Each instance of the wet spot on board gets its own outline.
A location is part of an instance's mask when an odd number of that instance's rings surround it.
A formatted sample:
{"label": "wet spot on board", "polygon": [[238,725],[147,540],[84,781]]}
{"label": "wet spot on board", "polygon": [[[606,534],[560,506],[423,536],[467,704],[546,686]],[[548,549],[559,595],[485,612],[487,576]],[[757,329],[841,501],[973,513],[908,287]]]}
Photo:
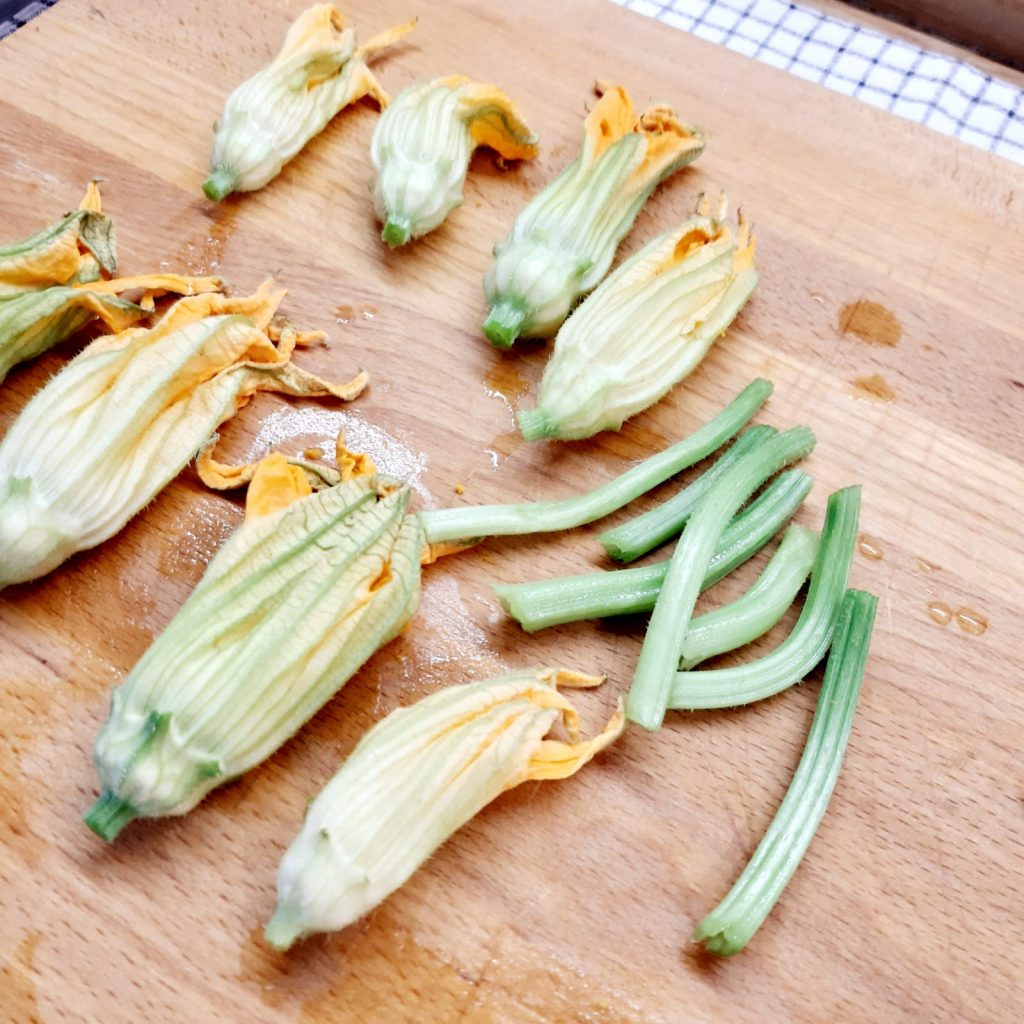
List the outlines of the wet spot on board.
{"label": "wet spot on board", "polygon": [[876,402],[889,402],[896,398],[896,392],[883,376],[877,374],[869,376],[855,378],[852,383],[852,396],[858,400]]}
{"label": "wet spot on board", "polygon": [[520,447],[524,439],[518,431],[510,431],[496,436],[490,442],[488,447],[484,449],[484,454],[489,457],[492,469],[496,469],[515,451]]}
{"label": "wet spot on board", "polygon": [[984,614],[966,607],[962,607],[957,610],[955,617],[957,624],[963,632],[975,636],[979,636],[985,633],[988,627],[988,619]]}
{"label": "wet spot on board", "polygon": [[854,302],[844,305],[840,311],[837,326],[840,333],[852,335],[869,344],[882,347],[894,347],[900,342],[903,332],[902,325],[892,312],[877,302],[864,299],[860,299]]}
{"label": "wet spot on board", "polygon": [[863,533],[858,536],[858,541],[857,545],[859,553],[868,560],[877,561],[884,558],[884,552],[878,541]]}
{"label": "wet spot on board", "polygon": [[485,390],[489,396],[501,399],[510,410],[514,410],[516,404],[529,391],[530,385],[521,375],[517,366],[507,358],[499,357],[487,372],[484,381]]}

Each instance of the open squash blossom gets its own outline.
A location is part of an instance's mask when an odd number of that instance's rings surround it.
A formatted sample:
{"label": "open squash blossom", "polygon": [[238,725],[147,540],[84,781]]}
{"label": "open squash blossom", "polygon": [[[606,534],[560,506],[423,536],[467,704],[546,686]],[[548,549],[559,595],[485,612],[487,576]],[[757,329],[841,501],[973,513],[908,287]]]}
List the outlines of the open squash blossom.
{"label": "open squash blossom", "polygon": [[0,248],[0,302],[23,293],[61,284],[85,283],[97,280],[103,274],[114,274],[117,266],[114,229],[110,218],[102,214],[98,182],[94,180],[89,185],[79,208],[31,237]]}
{"label": "open squash blossom", "polygon": [[345,27],[343,15],[333,4],[315,4],[300,15],[288,31],[283,46],[272,62],[234,90],[227,100],[222,118],[215,127],[210,176],[202,187],[209,199],[219,201],[232,192],[256,190],[269,182],[340,110],[369,94],[384,108],[389,98],[367,65],[373,55],[407,35],[415,26],[415,20],[389,29],[357,48],[353,30]]}
{"label": "open squash blossom", "polygon": [[485,276],[484,291],[491,310],[482,330],[495,347],[508,348],[518,335],[548,337],[555,333],[578,298],[593,289],[609,271],[618,244],[631,227],[640,209],[660,182],[698,157],[705,147],[701,130],[683,125],[668,105],[654,105],[638,117],[623,86],[600,87],[604,93],[585,120],[583,145],[579,157],[541,191],[518,216],[508,236],[494,247],[494,259]]}
{"label": "open squash blossom", "polygon": [[196,805],[207,792],[266,759],[337,692],[372,653],[403,630],[418,606],[422,534],[416,517],[406,515],[409,489],[378,477],[370,464],[336,485],[313,491],[307,473],[277,452],[260,462],[248,491],[245,520],[210,563],[196,590],[113,695],[110,715],[96,742],[95,761],[103,792],[85,822],[109,841],[133,818],[183,814]]}
{"label": "open squash blossom", "polygon": [[[0,384],[14,365],[35,357],[62,341],[98,317],[114,332],[119,332],[151,314],[155,295],[171,292],[182,295],[200,294],[219,289],[222,282],[216,277],[193,278],[167,274],[156,274],[75,285],[58,285],[18,294],[0,302]],[[130,302],[118,297],[118,293],[142,290],[137,302]]]}
{"label": "open squash blossom", "polygon": [[15,421],[0,446],[0,586],[30,580],[49,572],[75,552],[92,547],[116,533],[188,463],[216,428],[259,391],[355,398],[367,383],[364,373],[346,384],[331,384],[298,368],[290,361],[293,348],[321,335],[301,335],[291,327],[280,328],[270,322],[285,292],[267,283],[251,297],[230,298],[214,293],[179,299],[152,329],[133,328],[95,340],[38,392]]}
{"label": "open squash blossom", "polygon": [[440,226],[449,212],[461,204],[463,186],[473,151],[479,145],[489,146],[506,159],[531,159],[537,154],[537,137],[528,127],[510,98],[496,86],[471,82],[463,76],[451,76],[413,84],[400,93],[380,117],[374,132],[371,147],[371,156],[377,175],[374,193],[377,218],[384,224],[382,238],[390,247],[401,245]]}
{"label": "open squash blossom", "polygon": [[[309,933],[340,929],[357,920],[399,887],[448,837],[502,792],[528,780],[559,779],[571,776],[621,734],[625,723],[621,705],[603,731],[591,740],[580,739],[578,712],[556,687],[596,686],[603,680],[558,668],[522,670],[488,680],[444,688],[412,705],[390,713],[365,736],[336,775],[310,805],[300,832],[285,854],[279,869],[277,909],[266,929],[266,940],[280,950]],[[568,742],[543,738],[560,718],[569,736]]]}
{"label": "open squash blossom", "polygon": [[709,213],[709,202],[702,196],[695,215],[679,227],[656,238],[615,270],[571,315],[559,331],[541,381],[537,408],[519,410],[519,425],[524,438],[582,439],[605,429],[618,430],[624,420],[653,404],[698,364],[716,338],[726,331],[751,294],[757,282],[752,235],[741,214],[736,236],[725,222],[725,199],[719,199],[717,212]]}

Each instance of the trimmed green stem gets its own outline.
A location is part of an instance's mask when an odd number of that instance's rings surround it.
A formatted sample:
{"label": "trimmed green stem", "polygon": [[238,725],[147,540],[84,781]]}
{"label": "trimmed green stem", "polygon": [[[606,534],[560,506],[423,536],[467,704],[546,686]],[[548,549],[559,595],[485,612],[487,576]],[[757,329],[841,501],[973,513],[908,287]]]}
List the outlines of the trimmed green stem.
{"label": "trimmed green stem", "polygon": [[743,432],[708,470],[666,502],[601,534],[597,539],[613,559],[622,562],[631,562],[680,533],[697,505],[712,484],[743,455],[777,432],[769,426],[757,425]]}
{"label": "trimmed green stem", "polygon": [[693,938],[714,954],[729,956],[743,950],[780,897],[799,864],[820,823],[836,784],[848,741],[864,673],[878,598],[863,591],[851,590],[846,592],[806,746],[784,800],[748,864],[723,901],[697,925]]}
{"label": "trimmed green stem", "polygon": [[490,343],[498,349],[509,349],[518,337],[527,316],[527,310],[520,304],[504,300],[493,305],[483,325],[483,332]]}
{"label": "trimmed green stem", "polygon": [[[650,612],[654,607],[669,564],[666,560],[649,566],[587,574],[495,587],[495,591],[504,608],[528,633],[567,622],[618,615]],[[754,501],[735,517],[723,534],[702,582],[702,589],[707,589],[757,552],[786,524],[812,489],[813,480],[798,468],[781,474]]]}
{"label": "trimmed green stem", "polygon": [[856,540],[860,495],[860,487],[847,487],[830,495],[818,551],[812,571],[809,590],[799,617],[790,635],[771,653],[750,663],[728,668],[678,672],[675,677],[670,704],[671,708],[693,710],[739,706],[767,698],[802,680],[828,651],[841,602],[845,591]]}
{"label": "trimmed green stem", "polygon": [[209,199],[215,202],[221,201],[234,191],[237,182],[234,174],[224,166],[214,168],[202,187],[204,192]]}
{"label": "trimmed green stem", "polygon": [[110,792],[104,792],[84,817],[85,824],[95,833],[107,842],[112,842],[124,827],[138,816],[137,810],[128,802]]}
{"label": "trimmed green stem", "polygon": [[279,907],[273,915],[267,925],[264,932],[264,938],[268,945],[278,951],[284,951],[290,948],[301,936],[302,930],[291,918],[291,914],[285,914]]}
{"label": "trimmed green stem", "polygon": [[802,458],[813,450],[815,438],[808,427],[796,427],[770,438],[742,456],[713,483],[695,509],[674,551],[640,651],[632,685],[626,699],[627,718],[649,730],[660,728],[672,694],[674,676],[682,654],[682,647],[707,565],[724,530],[739,508],[766,479],[786,465]]}
{"label": "trimmed green stem", "polygon": [[594,491],[568,499],[507,505],[470,506],[419,512],[427,543],[459,540],[472,540],[481,537],[549,532],[573,528],[606,516],[716,450],[737,432],[750,419],[771,393],[773,387],[767,380],[757,379],[750,384],[713,420],[687,438],[649,458]]}
{"label": "trimmed green stem", "polygon": [[390,216],[382,229],[382,239],[389,247],[394,248],[406,244],[411,238],[411,227],[408,219]]}
{"label": "trimmed green stem", "polygon": [[778,548],[757,580],[742,597],[693,619],[684,639],[680,668],[687,669],[709,658],[745,645],[769,631],[787,611],[810,573],[818,547],[819,538],[817,532],[794,524],[789,527]]}

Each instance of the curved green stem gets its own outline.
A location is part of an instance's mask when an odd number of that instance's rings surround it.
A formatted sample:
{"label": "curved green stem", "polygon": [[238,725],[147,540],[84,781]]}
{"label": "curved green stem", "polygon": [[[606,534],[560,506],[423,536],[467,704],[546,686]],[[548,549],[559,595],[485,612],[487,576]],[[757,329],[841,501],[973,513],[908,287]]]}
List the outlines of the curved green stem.
{"label": "curved green stem", "polygon": [[792,524],[764,570],[748,591],[740,598],[693,619],[685,636],[680,667],[686,669],[716,655],[741,647],[768,632],[782,617],[792,604],[798,592],[810,573],[818,547],[819,537],[815,531]]}
{"label": "curved green stem", "polygon": [[514,535],[549,532],[573,528],[606,516],[719,448],[744,425],[770,395],[773,386],[767,380],[757,379],[750,384],[713,420],[687,438],[649,458],[594,491],[568,499],[507,505],[470,506],[419,512],[427,543],[459,540],[470,540],[487,536]]}
{"label": "curved green stem", "polygon": [[670,702],[671,708],[693,710],[738,706],[767,698],[802,680],[827,652],[845,589],[855,546],[861,489],[858,485],[834,492],[829,499],[819,548],[811,574],[810,587],[799,617],[791,633],[775,650],[753,662],[729,668],[678,672],[675,677]]}
{"label": "curved green stem", "polygon": [[[601,572],[495,587],[495,591],[505,609],[528,633],[567,622],[651,611],[655,605],[669,564],[667,560],[649,566]],[[702,589],[707,589],[757,552],[784,526],[806,498],[813,486],[813,480],[801,470],[795,469],[781,474],[748,506],[736,516],[724,532],[702,582]]]}
{"label": "curved green stem", "polygon": [[697,505],[713,483],[743,455],[778,432],[769,426],[756,425],[743,432],[708,470],[666,502],[601,534],[597,539],[613,559],[622,562],[631,562],[680,533]]}
{"label": "curved green stem", "polygon": [[839,774],[852,725],[865,668],[878,598],[865,592],[852,590],[846,592],[805,749],[784,800],[749,863],[722,902],[698,924],[693,937],[712,953],[726,956],[735,954],[745,947],[780,897],[799,864],[825,812]]}
{"label": "curved green stem", "polygon": [[673,679],[681,657],[684,639],[707,565],[724,530],[739,508],[765,480],[784,466],[807,455],[814,447],[814,434],[808,427],[796,427],[769,439],[741,457],[713,483],[697,506],[675,548],[645,636],[626,703],[627,718],[650,730],[660,728],[672,693]]}

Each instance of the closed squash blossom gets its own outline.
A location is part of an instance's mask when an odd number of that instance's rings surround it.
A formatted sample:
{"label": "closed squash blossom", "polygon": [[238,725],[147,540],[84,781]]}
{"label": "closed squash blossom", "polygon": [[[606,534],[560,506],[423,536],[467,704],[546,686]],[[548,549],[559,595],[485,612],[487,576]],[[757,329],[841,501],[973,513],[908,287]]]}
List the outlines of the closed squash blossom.
{"label": "closed squash blossom", "polygon": [[342,109],[369,94],[384,108],[389,98],[367,65],[373,55],[407,35],[416,25],[412,21],[385,31],[357,48],[353,29],[346,28],[340,11],[332,4],[316,4],[301,14],[290,28],[281,49],[272,62],[234,90],[228,99],[222,116],[215,129],[210,176],[202,187],[209,199],[219,201],[232,192],[256,190],[269,182]]}
{"label": "closed squash blossom", "polygon": [[608,274],[617,246],[658,184],[703,153],[704,137],[700,130],[682,124],[669,106],[658,104],[638,116],[624,87],[604,87],[603,95],[584,121],[584,139],[579,157],[541,191],[518,216],[508,236],[494,246],[494,260],[485,275],[484,290],[491,311],[482,329],[491,343],[500,348],[508,348],[517,336],[548,337],[555,333],[578,298],[590,291]]}
{"label": "closed squash blossom", "polygon": [[724,221],[725,205],[723,198],[715,215],[709,212],[709,204],[702,198],[695,216],[673,230],[659,236],[616,269],[566,320],[555,340],[553,353],[542,376],[537,407],[518,412],[521,432],[528,441],[543,438],[583,439],[605,429],[618,430],[624,420],[650,406],[695,368],[717,337],[730,325],[751,294],[757,282],[752,235],[741,216],[736,235]]}
{"label": "closed squash blossom", "polygon": [[130,328],[119,334],[97,338],[30,400],[0,444],[0,586],[30,580],[49,572],[75,552],[93,547],[116,533],[196,455],[219,424],[228,419],[257,392],[264,390],[296,395],[331,395],[353,399],[367,383],[363,374],[347,384],[333,385],[299,369],[291,361],[292,348],[312,337],[272,326],[271,319],[285,293],[268,283],[249,298],[228,298],[216,293],[182,298],[151,329]]}
{"label": "closed squash blossom", "polygon": [[[301,831],[284,855],[278,874],[278,907],[266,930],[267,942],[281,950],[311,932],[337,930],[355,921],[404,883],[448,837],[502,792],[528,780],[562,779],[575,773],[621,734],[625,724],[621,705],[600,735],[586,741],[580,738],[578,712],[557,687],[593,687],[603,680],[559,668],[521,670],[489,680],[447,687],[385,717],[361,741],[337,774],[310,804]],[[567,729],[568,742],[544,738],[559,719]]]}
{"label": "closed squash blossom", "polygon": [[109,841],[133,818],[184,814],[214,787],[250,769],[270,755],[343,686],[364,661],[408,624],[418,605],[422,535],[417,518],[406,515],[409,489],[378,477],[365,460],[347,480],[314,492],[304,471],[276,453],[259,463],[248,492],[245,519],[212,561],[187,602],[114,693],[109,717],[97,739],[94,756],[103,794],[85,819],[92,829]]}
{"label": "closed squash blossom", "polygon": [[370,154],[377,174],[374,193],[377,218],[384,224],[382,238],[390,247],[401,245],[438,227],[452,210],[461,204],[463,186],[472,154],[477,145],[489,146],[506,159],[531,159],[537,154],[537,136],[528,128],[511,99],[495,86],[471,82],[463,76],[451,76],[411,85],[400,93],[380,118],[374,132]]}

